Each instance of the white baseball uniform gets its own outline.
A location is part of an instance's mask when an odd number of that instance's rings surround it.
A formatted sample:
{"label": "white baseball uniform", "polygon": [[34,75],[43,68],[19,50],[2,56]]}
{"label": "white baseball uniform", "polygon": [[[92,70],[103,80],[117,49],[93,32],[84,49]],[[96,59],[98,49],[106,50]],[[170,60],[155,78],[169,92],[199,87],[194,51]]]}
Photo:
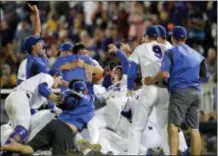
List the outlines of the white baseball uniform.
{"label": "white baseball uniform", "polygon": [[[133,155],[138,153],[139,148],[139,144],[141,141],[142,132],[146,125],[148,117],[151,112],[151,108],[155,106],[157,122],[157,128],[160,138],[160,147],[163,147],[164,154],[168,155],[169,153],[167,125],[169,95],[167,89],[158,87],[154,85],[146,86],[148,85],[143,85],[142,91],[134,110],[132,127],[130,131],[129,137],[128,154]],[[162,57],[167,49],[171,48],[173,46],[168,42],[161,44],[154,41],[149,43],[145,43],[137,47],[129,59],[139,65],[140,65],[143,79],[148,76],[152,76],[159,72],[162,59]],[[180,144],[183,144],[183,149],[188,147],[184,142],[184,136],[180,134]],[[182,148],[180,145],[180,149]]]}
{"label": "white baseball uniform", "polygon": [[112,129],[114,129],[116,128],[120,118],[121,112],[125,105],[127,101],[126,93],[127,89],[126,84],[127,80],[126,79],[126,75],[123,75],[123,76],[122,80],[114,84],[110,87],[108,92],[105,94],[102,95],[107,99],[106,101],[106,106],[103,107],[96,111],[96,113],[92,120],[88,123],[88,128],[90,136],[90,141],[93,143],[97,143],[99,138],[99,129],[101,128],[108,127]]}
{"label": "white baseball uniform", "polygon": [[22,80],[22,81],[26,80],[26,69],[27,59],[24,59],[21,63],[18,70],[17,79]]}
{"label": "white baseball uniform", "polygon": [[[146,86],[148,85],[143,85],[141,93],[139,96],[138,101],[135,106],[133,115],[132,124],[129,136],[128,153],[128,154],[133,155],[138,154],[139,150],[139,146],[141,142],[142,133],[144,130],[146,126],[148,119],[148,117],[151,112],[153,106],[157,107],[156,108],[157,113],[156,113],[158,120],[158,130],[164,128],[167,124],[167,115],[164,110],[168,108],[168,102],[169,98],[167,89],[163,88],[160,88],[154,85]],[[130,61],[132,61],[137,64],[140,65],[142,76],[142,81],[145,77],[149,76],[152,76],[159,72],[162,59],[162,55],[163,56],[165,51],[167,50],[164,45],[154,41],[151,42],[142,44],[143,45],[138,46],[129,58]],[[165,151],[164,150],[165,154],[169,154],[169,149]],[[164,134],[160,134],[161,137]]]}
{"label": "white baseball uniform", "polygon": [[15,88],[13,90],[6,99],[5,102],[5,108],[8,115],[13,128],[14,128],[18,125],[20,125],[28,129],[29,127],[31,116],[30,109],[31,107],[38,108],[44,103],[48,100],[43,96],[39,94],[38,89],[39,84],[44,83],[44,82],[48,84],[48,88],[51,88],[54,82],[53,78],[49,74],[41,73],[35,76],[31,77],[31,78],[24,81],[21,84]]}

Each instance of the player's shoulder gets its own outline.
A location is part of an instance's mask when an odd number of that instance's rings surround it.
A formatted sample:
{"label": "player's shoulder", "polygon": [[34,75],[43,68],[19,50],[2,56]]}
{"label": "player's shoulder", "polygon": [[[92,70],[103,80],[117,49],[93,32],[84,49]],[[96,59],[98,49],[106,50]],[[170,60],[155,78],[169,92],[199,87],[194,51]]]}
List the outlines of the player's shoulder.
{"label": "player's shoulder", "polygon": [[139,53],[148,46],[148,43],[144,43],[139,45],[135,48],[135,49],[133,53]]}
{"label": "player's shoulder", "polygon": [[26,58],[20,63],[22,64],[26,64],[27,60],[27,58]]}
{"label": "player's shoulder", "polygon": [[98,61],[92,58],[92,60],[95,66],[96,65],[100,65]]}
{"label": "player's shoulder", "polygon": [[94,59],[93,61],[92,57],[84,55],[79,55],[79,58],[83,60],[88,63],[94,64]]}
{"label": "player's shoulder", "polygon": [[24,59],[21,63],[19,67],[20,68],[24,68],[25,67],[27,63],[27,59]]}

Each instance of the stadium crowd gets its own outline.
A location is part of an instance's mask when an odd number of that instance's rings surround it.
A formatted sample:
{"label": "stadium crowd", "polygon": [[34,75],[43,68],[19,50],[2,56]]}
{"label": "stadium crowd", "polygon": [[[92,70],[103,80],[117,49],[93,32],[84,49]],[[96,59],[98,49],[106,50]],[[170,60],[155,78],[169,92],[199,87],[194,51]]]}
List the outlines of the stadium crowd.
{"label": "stadium crowd", "polygon": [[[49,65],[52,66],[58,55],[58,50],[61,44],[67,41],[72,43],[83,42],[89,51],[90,56],[99,61],[105,70],[105,77],[109,76],[113,67],[120,62],[115,55],[107,53],[108,49],[108,45],[112,43],[118,46],[122,43],[128,43],[132,51],[140,42],[142,35],[147,27],[152,25],[161,24],[170,32],[175,25],[184,25],[188,31],[188,37],[187,44],[195,49],[207,58],[208,77],[201,83],[217,83],[217,20],[217,2],[210,1],[200,2],[193,1],[189,2],[177,1],[179,2],[90,2],[32,2],[29,4],[36,4],[39,8],[42,27],[42,35],[45,41],[48,46],[47,51],[47,55],[49,59]],[[0,51],[1,63],[1,71],[0,75],[1,81],[1,88],[12,88],[16,86],[18,67],[26,55],[23,49],[23,42],[26,37],[32,34],[32,22],[33,18],[25,2],[6,1],[0,2],[1,28],[1,47]],[[202,137],[204,149],[207,153],[216,153],[216,132],[210,134],[202,132]],[[202,111],[201,114],[201,122],[206,123],[216,121],[216,114],[212,112],[208,114]],[[105,78],[102,84],[106,87],[110,86]]]}

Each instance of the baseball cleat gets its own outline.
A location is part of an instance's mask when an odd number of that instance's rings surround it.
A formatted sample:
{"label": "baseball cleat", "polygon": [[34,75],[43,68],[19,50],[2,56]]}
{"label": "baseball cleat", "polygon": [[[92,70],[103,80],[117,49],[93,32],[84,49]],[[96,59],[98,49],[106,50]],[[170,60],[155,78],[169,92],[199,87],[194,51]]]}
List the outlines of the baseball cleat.
{"label": "baseball cleat", "polygon": [[78,146],[79,145],[81,151],[83,151],[87,149],[89,149],[93,151],[100,151],[101,149],[101,145],[97,144],[91,144],[89,141],[85,140],[80,140],[78,141],[77,142]]}

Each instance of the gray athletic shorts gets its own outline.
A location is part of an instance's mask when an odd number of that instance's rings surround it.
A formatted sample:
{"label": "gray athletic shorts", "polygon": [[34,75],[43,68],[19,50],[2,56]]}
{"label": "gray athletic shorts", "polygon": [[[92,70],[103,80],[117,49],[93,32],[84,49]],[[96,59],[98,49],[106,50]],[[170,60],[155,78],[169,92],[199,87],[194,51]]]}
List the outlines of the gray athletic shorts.
{"label": "gray athletic shorts", "polygon": [[168,124],[174,124],[178,127],[180,127],[181,123],[181,122],[185,120],[188,125],[192,128],[198,128],[199,124],[199,114],[200,96],[200,92],[193,88],[188,88],[184,89],[176,89],[171,92],[170,99],[168,117]]}

